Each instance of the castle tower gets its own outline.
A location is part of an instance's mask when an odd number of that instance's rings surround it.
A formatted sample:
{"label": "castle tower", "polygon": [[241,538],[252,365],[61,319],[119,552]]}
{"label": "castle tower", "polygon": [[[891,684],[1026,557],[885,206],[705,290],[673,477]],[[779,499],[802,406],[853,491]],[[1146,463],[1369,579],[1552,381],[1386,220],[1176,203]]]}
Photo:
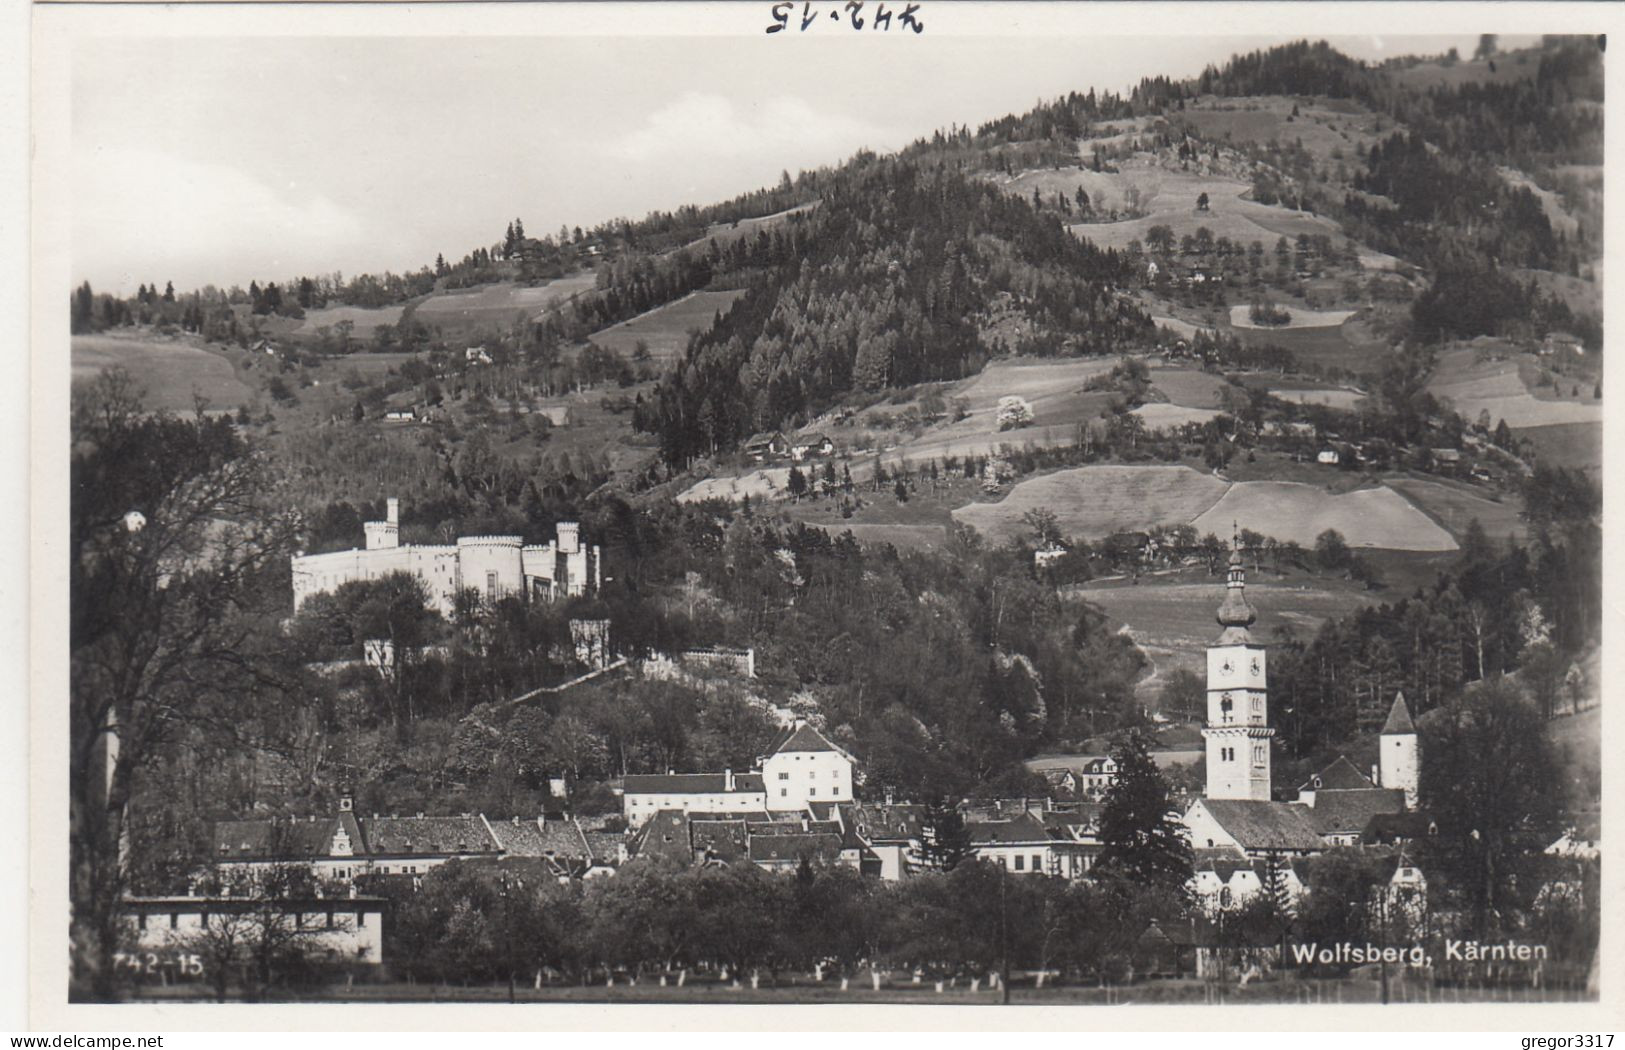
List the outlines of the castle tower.
{"label": "castle tower", "polygon": [[398,499],[389,497],[386,504],[387,508],[386,520],[381,522],[364,522],[366,550],[390,549],[398,547]]}
{"label": "castle tower", "polygon": [[1402,693],[1398,693],[1379,737],[1379,785],[1384,788],[1404,789],[1407,809],[1416,809],[1419,783],[1419,757],[1418,736]]}
{"label": "castle tower", "polygon": [[1206,744],[1206,798],[1270,801],[1272,728],[1267,725],[1266,658],[1263,647],[1253,643],[1247,628],[1256,621],[1256,612],[1245,597],[1245,575],[1238,546],[1230,556],[1225,598],[1218,611],[1216,620],[1224,629],[1214,645],[1207,650],[1207,724],[1203,731]]}

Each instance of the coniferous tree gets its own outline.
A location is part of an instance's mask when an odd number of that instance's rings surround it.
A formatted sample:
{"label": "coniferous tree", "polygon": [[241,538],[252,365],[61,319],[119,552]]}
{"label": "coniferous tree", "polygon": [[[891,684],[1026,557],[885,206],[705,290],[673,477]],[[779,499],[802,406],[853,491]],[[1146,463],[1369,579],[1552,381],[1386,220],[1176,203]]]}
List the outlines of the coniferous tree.
{"label": "coniferous tree", "polygon": [[962,815],[951,799],[942,797],[928,804],[922,824],[921,854],[923,863],[928,870],[949,872],[973,854],[969,833]]}
{"label": "coniferous tree", "polygon": [[1104,796],[1099,836],[1104,846],[1097,868],[1104,872],[1119,875],[1136,884],[1183,893],[1192,873],[1191,848],[1175,812],[1168,783],[1151,759],[1145,737],[1136,730],[1113,754],[1118,773]]}

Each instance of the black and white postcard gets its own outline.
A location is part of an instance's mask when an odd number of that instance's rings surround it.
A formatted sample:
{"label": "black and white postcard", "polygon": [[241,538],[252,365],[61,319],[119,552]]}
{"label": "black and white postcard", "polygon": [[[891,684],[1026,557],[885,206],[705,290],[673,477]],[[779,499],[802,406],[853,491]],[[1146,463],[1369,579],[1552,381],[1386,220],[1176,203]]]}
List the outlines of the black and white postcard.
{"label": "black and white postcard", "polygon": [[302,1025],[316,1004],[348,1004],[347,1025],[391,1028],[390,1006],[476,1003],[491,1026],[593,1026],[569,1007],[800,1006],[794,1026],[838,1027],[851,1009],[940,1008],[974,1026],[1214,1025],[1272,1006],[1277,1030],[1354,1008],[1355,1024],[1466,1027],[1622,1016],[1605,960],[1603,701],[1619,641],[1604,581],[1605,316],[1606,9],[1568,6],[986,4],[767,0],[716,4],[43,5],[34,10],[31,687],[34,1000],[42,1018],[179,1026],[211,1004],[208,1026]]}

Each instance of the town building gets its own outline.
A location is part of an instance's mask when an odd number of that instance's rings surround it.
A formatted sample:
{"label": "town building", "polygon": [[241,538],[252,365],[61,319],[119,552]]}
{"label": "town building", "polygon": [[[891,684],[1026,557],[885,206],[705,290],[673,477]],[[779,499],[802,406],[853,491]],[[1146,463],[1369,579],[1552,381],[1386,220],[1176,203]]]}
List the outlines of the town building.
{"label": "town building", "polygon": [[805,813],[810,803],[852,801],[854,758],[807,723],[797,719],[779,733],[753,771],[737,774],[733,772],[650,775],[636,774],[626,776],[623,789],[623,811],[629,827],[635,827],[662,810],[729,814],[763,811],[778,813]]}
{"label": "town building", "polygon": [[129,896],[120,906],[133,943],[143,952],[155,955],[159,966],[171,966],[180,978],[207,977],[202,949],[212,933],[221,937],[237,936],[246,942],[254,938],[257,925],[277,923],[294,942],[304,942],[309,955],[319,960],[379,965],[383,962],[384,926],[388,901],[382,897],[350,895],[333,897],[304,897],[272,902],[245,896]]}
{"label": "town building", "polygon": [[734,814],[764,812],[767,808],[761,773],[734,774],[730,769],[720,773],[677,774],[629,774],[623,781],[623,810],[628,826],[635,828],[660,812]]}
{"label": "town building", "polygon": [[343,884],[376,875],[420,876],[452,860],[500,860],[512,857],[537,857],[554,861],[560,877],[583,877],[611,870],[618,859],[592,847],[578,821],[560,816],[491,821],[479,813],[450,816],[358,816],[348,795],[340,800],[338,812],[328,817],[229,819],[213,824],[210,862],[218,872],[252,874],[291,864],[305,865],[318,880]]}
{"label": "town building", "polygon": [[460,536],[455,544],[427,545],[399,544],[399,501],[389,498],[385,520],[364,523],[365,548],[295,556],[291,559],[295,613],[312,594],[331,593],[346,583],[379,579],[394,573],[408,573],[422,582],[428,592],[428,604],[449,618],[459,593],[471,589],[488,602],[511,596],[549,600],[595,595],[603,584],[600,547],[583,543],[578,522],[558,522],[555,538],[541,545],[525,544],[520,536]]}

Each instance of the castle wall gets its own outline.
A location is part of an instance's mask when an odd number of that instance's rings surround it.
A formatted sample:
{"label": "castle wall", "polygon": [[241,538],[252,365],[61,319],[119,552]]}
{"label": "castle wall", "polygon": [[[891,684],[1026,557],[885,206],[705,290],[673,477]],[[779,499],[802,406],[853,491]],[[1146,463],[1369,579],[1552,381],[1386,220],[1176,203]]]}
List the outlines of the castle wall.
{"label": "castle wall", "polygon": [[523,596],[525,592],[522,547],[522,538],[515,536],[459,537],[457,547],[459,588],[476,590],[483,600],[492,601],[511,596]]}
{"label": "castle wall", "polygon": [[398,546],[397,501],[389,500],[388,521],[364,523],[366,548],[292,557],[295,613],[311,594],[330,593],[349,582],[375,580],[396,572],[408,572],[426,585],[430,605],[447,617],[452,616],[458,592],[472,588],[485,600],[536,594],[550,599],[596,593],[601,583],[600,548],[581,544],[578,523],[559,523],[558,539],[545,545],[524,546],[518,536],[476,536],[459,538],[456,545]]}

